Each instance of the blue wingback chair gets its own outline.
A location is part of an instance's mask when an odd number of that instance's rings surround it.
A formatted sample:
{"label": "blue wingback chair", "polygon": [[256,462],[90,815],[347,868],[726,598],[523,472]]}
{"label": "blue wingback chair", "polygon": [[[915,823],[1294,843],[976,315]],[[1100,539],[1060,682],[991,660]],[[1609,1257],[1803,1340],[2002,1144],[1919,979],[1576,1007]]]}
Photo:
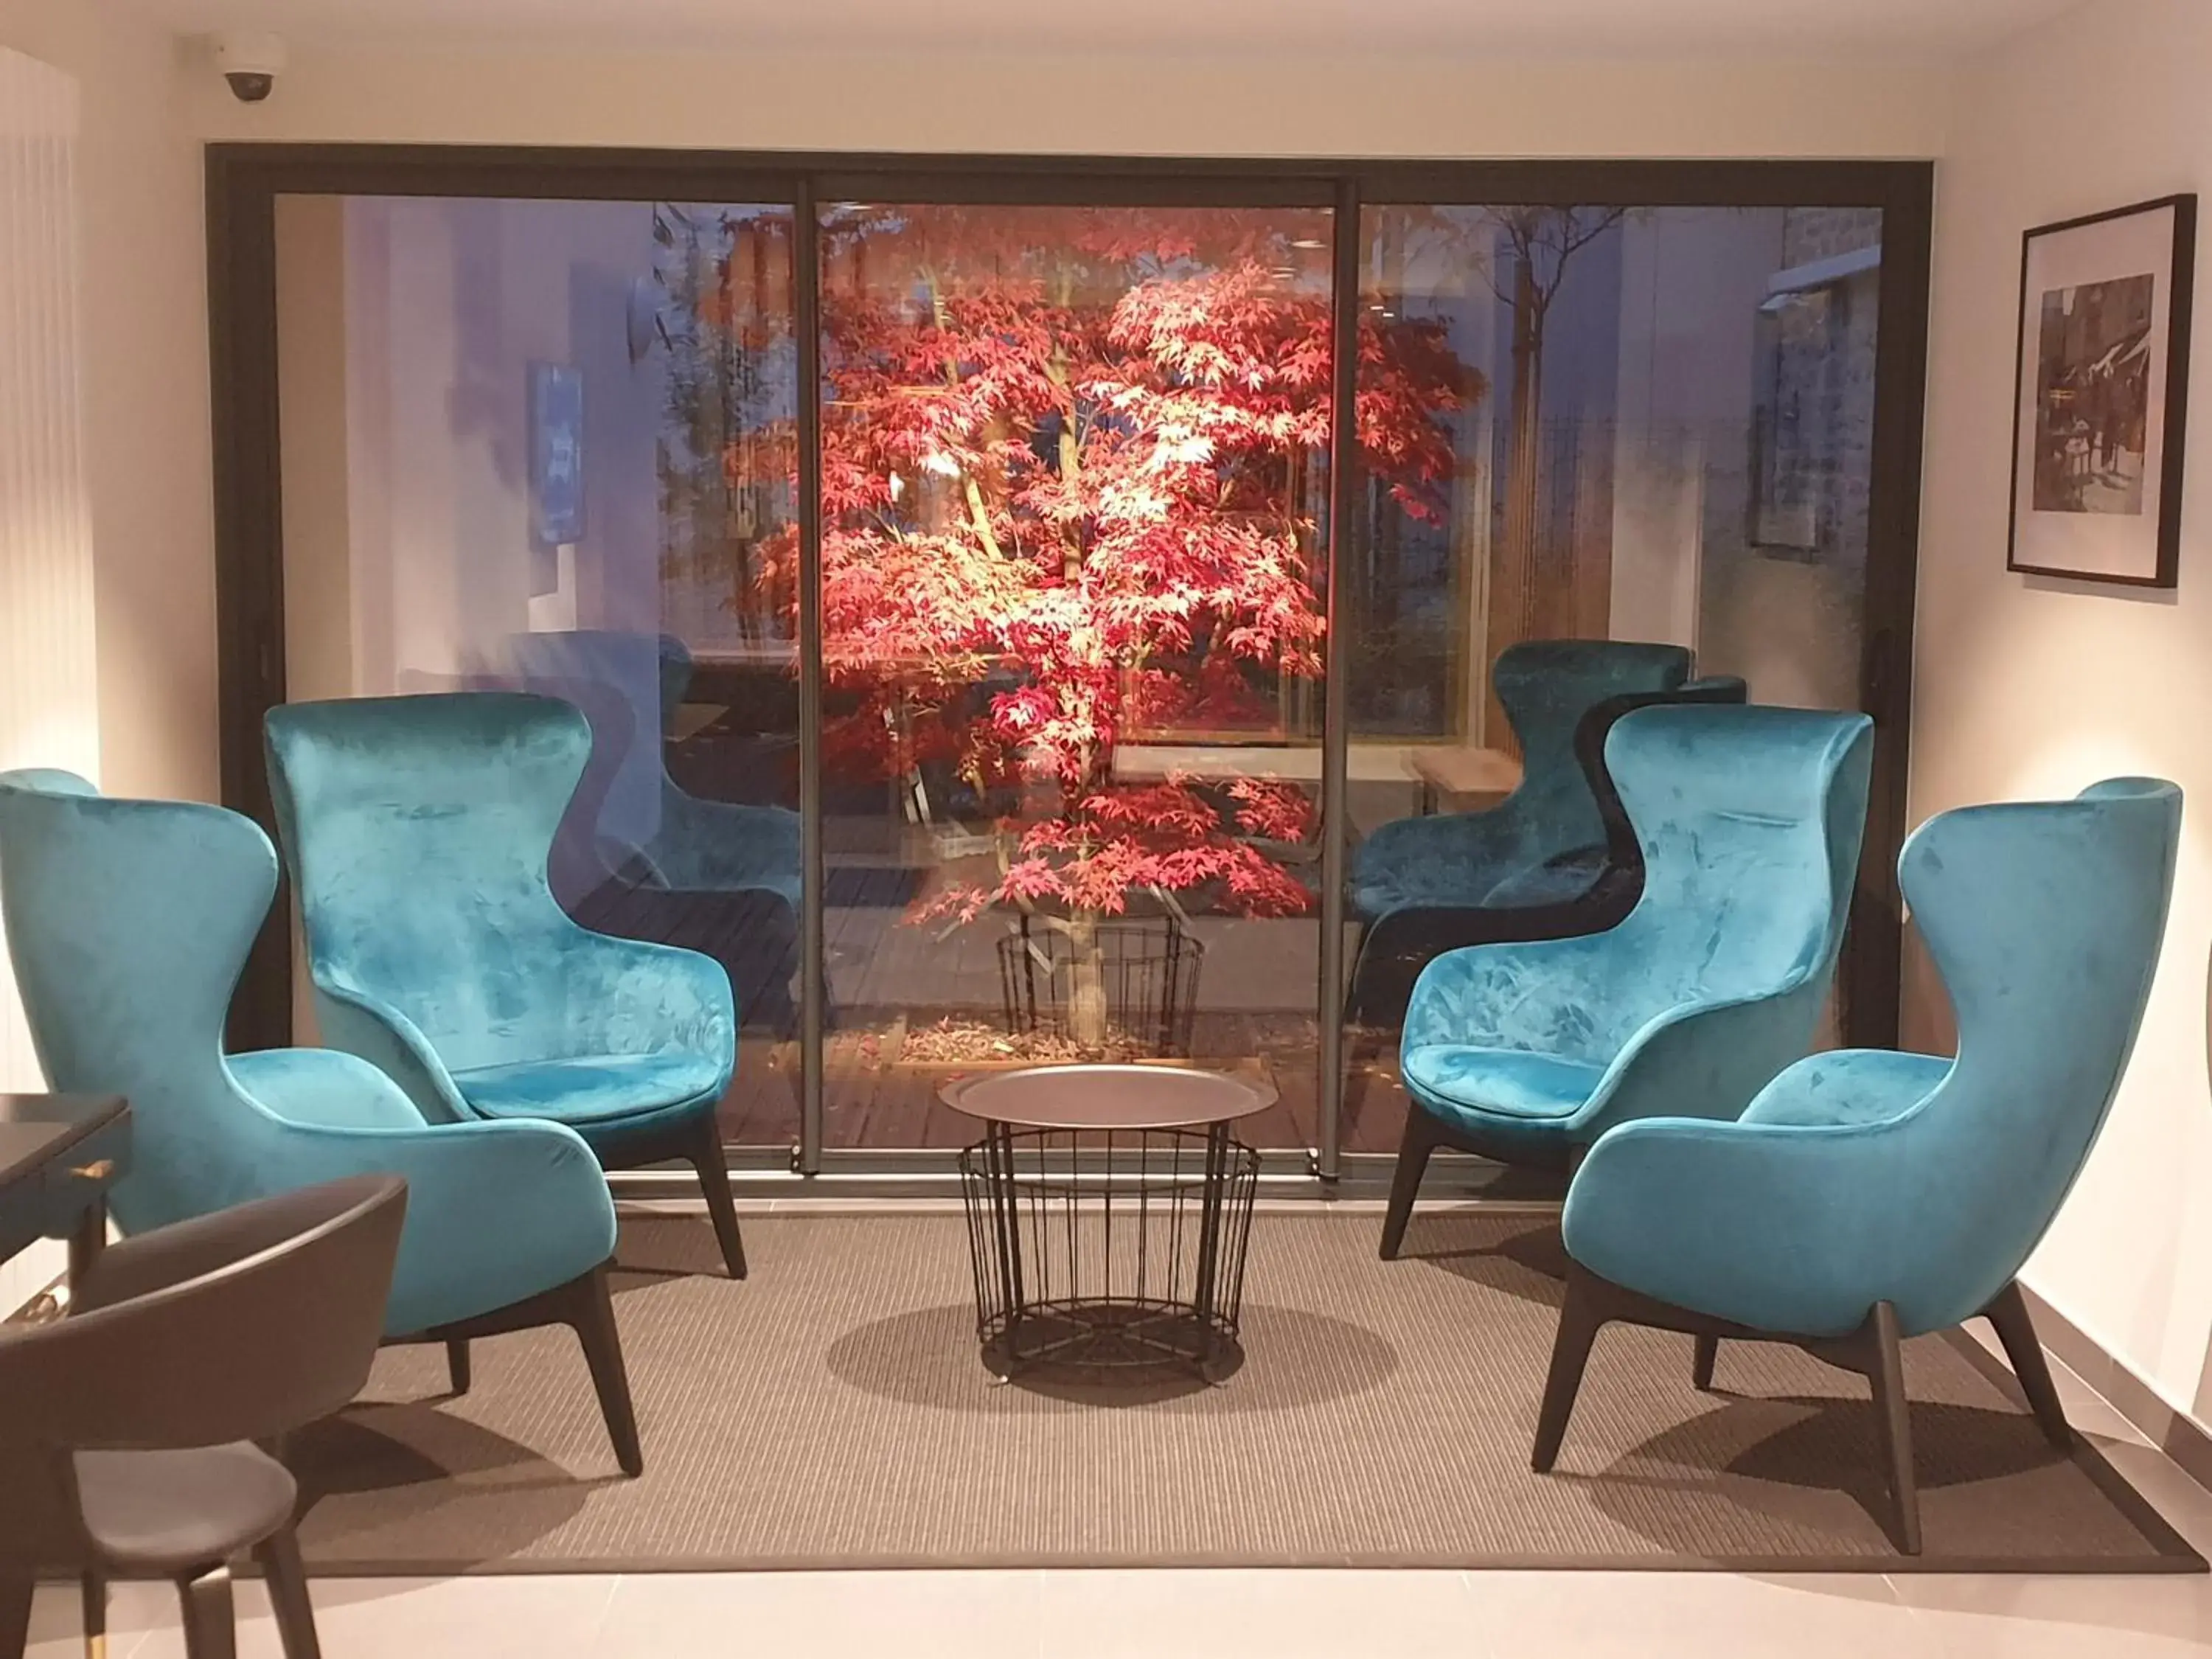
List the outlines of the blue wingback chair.
{"label": "blue wingback chair", "polygon": [[1382,823],[1355,849],[1349,895],[1354,915],[1371,922],[1407,906],[1484,905],[1499,884],[1572,849],[1604,845],[1605,826],[1573,745],[1577,727],[1589,711],[1612,696],[1674,690],[1689,678],[1692,655],[1680,646],[1623,641],[1569,640],[1524,641],[1501,652],[1492,669],[1492,687],[1522,753],[1523,781],[1504,801],[1488,811],[1409,817]]}
{"label": "blue wingback chair", "polygon": [[578,1330],[623,1468],[634,1475],[643,1467],[605,1276],[617,1226],[604,1176],[583,1140],[568,1129],[543,1122],[430,1122],[385,1074],[350,1055],[318,1049],[225,1055],[222,1035],[231,994],[276,889],[277,855],[252,822],[214,805],[106,799],[68,773],[20,771],[0,775],[0,897],[9,951],[37,1052],[51,1086],[62,1091],[126,1096],[133,1114],[131,1166],[112,1190],[112,1214],[123,1231],[134,1234],[325,1181],[366,1173],[399,1175],[409,1183],[407,1213],[386,1318],[389,1339],[445,1340],[458,1392],[465,1389],[471,1337],[553,1322]]}
{"label": "blue wingback chair", "polygon": [[[1666,705],[1742,704],[1748,687],[1739,677],[1711,677],[1686,682],[1668,690],[1625,693],[1607,697],[1586,710],[1575,729],[1572,749],[1601,825],[1601,840],[1569,846],[1496,882],[1479,901],[1408,902],[1370,921],[1363,929],[1347,993],[1346,1020],[1369,1030],[1401,1028],[1413,986],[1428,963],[1449,951],[1476,945],[1542,940],[1601,932],[1615,925],[1632,909],[1641,892],[1644,875],[1640,848],[1605,762],[1604,747],[1614,722],[1637,708]],[[1572,833],[1563,817],[1561,833]]]}
{"label": "blue wingback chair", "polygon": [[1742,706],[1641,708],[1618,720],[1607,741],[1607,762],[1642,848],[1645,885],[1633,912],[1610,931],[1558,940],[1476,946],[1437,957],[1418,981],[1401,1040],[1401,1068],[1411,1099],[1381,1246],[1385,1259],[1396,1256],[1427,1160],[1437,1146],[1453,1146],[1511,1163],[1566,1167],[1613,1124],[1653,1115],[1733,1116],[1809,1044],[1833,976],[1863,838],[1873,733],[1864,715]]}
{"label": "blue wingback chair", "polygon": [[1791,1341],[1870,1377],[1884,1429],[1898,1541],[1910,1553],[1921,1547],[1909,1428],[1898,1343],[1982,1316],[1993,1322],[2043,1430],[2061,1448],[2072,1439],[2015,1277],[2056,1217],[2094,1144],[2130,1054],[2154,971],[2171,890],[2181,813],[2181,792],[2162,780],[2121,779],[2094,786],[2073,801],[1980,805],[1938,815],[1912,836],[1900,858],[1901,886],[1950,995],[1959,1024],[1956,1060],[1888,1051],[1838,1051],[1802,1059],[1768,1085],[1735,1122],[1674,1117],[1622,1125],[1597,1142],[1574,1179],[1563,1219],[1572,1265],[1536,1446],[1535,1468],[1552,1467],[1596,1329],[1615,1319],[1693,1333],[1697,1384],[1709,1388],[1721,1339]]}
{"label": "blue wingback chair", "polygon": [[562,912],[547,883],[548,851],[587,757],[591,735],[582,714],[562,701],[519,693],[468,692],[284,705],[267,715],[270,770],[278,826],[297,894],[323,1040],[379,1066],[434,1121],[543,1120],[574,1127],[606,1168],[684,1159],[696,1169],[731,1277],[743,1278],[745,1265],[714,1111],[734,1070],[736,1026],[731,988],[720,964],[693,951],[589,933]]}

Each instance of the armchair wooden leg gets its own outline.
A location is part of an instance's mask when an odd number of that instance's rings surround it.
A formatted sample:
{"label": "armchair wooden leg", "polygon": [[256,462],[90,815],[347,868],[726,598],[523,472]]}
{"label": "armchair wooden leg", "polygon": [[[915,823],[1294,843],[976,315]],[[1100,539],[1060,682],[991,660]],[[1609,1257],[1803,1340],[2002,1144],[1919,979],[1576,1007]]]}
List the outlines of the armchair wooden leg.
{"label": "armchair wooden leg", "polygon": [[36,1580],[26,1571],[19,1577],[13,1568],[0,1573],[0,1659],[23,1659],[27,1645],[29,1625]]}
{"label": "armchair wooden leg", "polygon": [[320,1659],[320,1650],[307,1580],[295,1533],[288,1525],[256,1547],[255,1557],[261,1566],[285,1659]]}
{"label": "armchair wooden leg", "polygon": [[697,1174],[729,1278],[740,1280],[747,1277],[747,1267],[732,1193],[720,1127],[711,1114],[703,1119],[690,1158]]}
{"label": "armchair wooden leg", "polygon": [[1546,1474],[1553,1469],[1571,1417],[1594,1340],[1607,1319],[1587,1271],[1577,1265],[1570,1268],[1540,1414],[1530,1466],[1536,1474]]}
{"label": "armchair wooden leg", "polygon": [[1440,1142],[1433,1121],[1419,1105],[1409,1102],[1382,1230],[1379,1254],[1382,1260],[1397,1260],[1429,1158]]}
{"label": "armchair wooden leg", "polygon": [[1901,1552],[1911,1556],[1922,1553],[1922,1540],[1907,1398],[1902,1374],[1899,1330],[1893,1305],[1887,1301],[1876,1304],[1869,1321],[1873,1348],[1869,1374],[1887,1465],[1894,1514],[1893,1536]]}
{"label": "armchair wooden leg", "polygon": [[456,1397],[466,1395],[472,1385],[472,1367],[469,1340],[465,1338],[450,1338],[445,1343],[447,1353],[451,1395]]}
{"label": "armchair wooden leg", "polygon": [[227,1565],[220,1564],[195,1574],[182,1575],[177,1580],[187,1659],[235,1659],[235,1629],[231,1576]]}
{"label": "armchair wooden leg", "polygon": [[1693,1378],[1694,1386],[1700,1391],[1709,1392],[1712,1389],[1720,1339],[1713,1335],[1698,1335],[1694,1338]]}
{"label": "armchair wooden leg", "polygon": [[2016,1282],[2007,1285],[1984,1312],[1994,1327],[2030,1406],[2047,1439],[2057,1448],[2068,1449],[2075,1439],[2022,1292]]}
{"label": "armchair wooden leg", "polygon": [[[107,1585],[104,1575],[95,1568],[88,1568],[81,1573],[79,1581],[83,1646],[87,1659],[106,1659],[106,1638]],[[6,1652],[4,1644],[0,1644],[0,1655]]]}
{"label": "armchair wooden leg", "polygon": [[632,1400],[604,1265],[569,1285],[564,1318],[580,1339],[618,1462],[625,1474],[634,1478],[642,1473],[643,1462]]}

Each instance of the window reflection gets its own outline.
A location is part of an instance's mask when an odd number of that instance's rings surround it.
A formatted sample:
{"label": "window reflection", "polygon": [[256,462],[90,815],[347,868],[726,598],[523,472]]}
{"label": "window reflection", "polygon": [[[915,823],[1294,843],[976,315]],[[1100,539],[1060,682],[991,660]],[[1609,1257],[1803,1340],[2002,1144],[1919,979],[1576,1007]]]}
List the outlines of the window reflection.
{"label": "window reflection", "polygon": [[[1440,943],[1453,932],[1436,920],[1452,908],[1554,902],[1593,858],[1565,820],[1539,834],[1527,794],[1514,805],[1511,836],[1473,831],[1516,787],[1522,757],[1515,722],[1547,732],[1544,788],[1581,784],[1569,750],[1574,703],[1626,672],[1568,652],[1529,655],[1530,641],[1610,641],[1680,647],[1692,675],[1742,678],[1753,701],[1841,708],[1858,702],[1882,217],[1873,210],[1455,206],[1370,208],[1362,222],[1362,317],[1370,331],[1426,323],[1469,369],[1470,396],[1430,419],[1449,453],[1440,514],[1424,517],[1380,479],[1368,483],[1350,588],[1353,959],[1394,909],[1386,933]],[[1344,1134],[1347,1149],[1394,1147],[1403,1115],[1395,1079],[1395,1030],[1354,1030]],[[1392,1005],[1374,986],[1354,982],[1346,1005],[1354,1016]],[[1394,826],[1426,813],[1454,821],[1418,833]],[[1456,869],[1440,848],[1490,848]],[[1510,720],[1500,690],[1522,704]]]}

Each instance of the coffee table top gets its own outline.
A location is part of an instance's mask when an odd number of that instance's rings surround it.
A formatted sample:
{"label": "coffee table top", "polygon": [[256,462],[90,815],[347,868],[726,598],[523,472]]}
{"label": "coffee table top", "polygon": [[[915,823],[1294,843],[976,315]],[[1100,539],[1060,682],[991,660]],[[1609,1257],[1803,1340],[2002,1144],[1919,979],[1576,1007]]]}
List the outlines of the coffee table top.
{"label": "coffee table top", "polygon": [[1024,1068],[977,1075],[945,1083],[939,1092],[945,1104],[966,1115],[989,1121],[1027,1127],[1068,1130],[1141,1130],[1201,1127],[1254,1115],[1275,1103],[1278,1091],[1264,1079],[1211,1071],[1127,1064],[1078,1064]]}

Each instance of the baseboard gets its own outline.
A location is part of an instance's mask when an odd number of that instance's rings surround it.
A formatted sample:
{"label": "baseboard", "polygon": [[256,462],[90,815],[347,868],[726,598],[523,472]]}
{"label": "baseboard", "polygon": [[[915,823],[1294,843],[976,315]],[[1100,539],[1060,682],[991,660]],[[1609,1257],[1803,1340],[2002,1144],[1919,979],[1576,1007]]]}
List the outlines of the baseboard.
{"label": "baseboard", "polygon": [[2112,1407],[2114,1410],[2200,1486],[2212,1492],[2212,1433],[2166,1401],[2144,1379],[2113,1356],[2028,1286],[2021,1285],[2043,1346]]}

